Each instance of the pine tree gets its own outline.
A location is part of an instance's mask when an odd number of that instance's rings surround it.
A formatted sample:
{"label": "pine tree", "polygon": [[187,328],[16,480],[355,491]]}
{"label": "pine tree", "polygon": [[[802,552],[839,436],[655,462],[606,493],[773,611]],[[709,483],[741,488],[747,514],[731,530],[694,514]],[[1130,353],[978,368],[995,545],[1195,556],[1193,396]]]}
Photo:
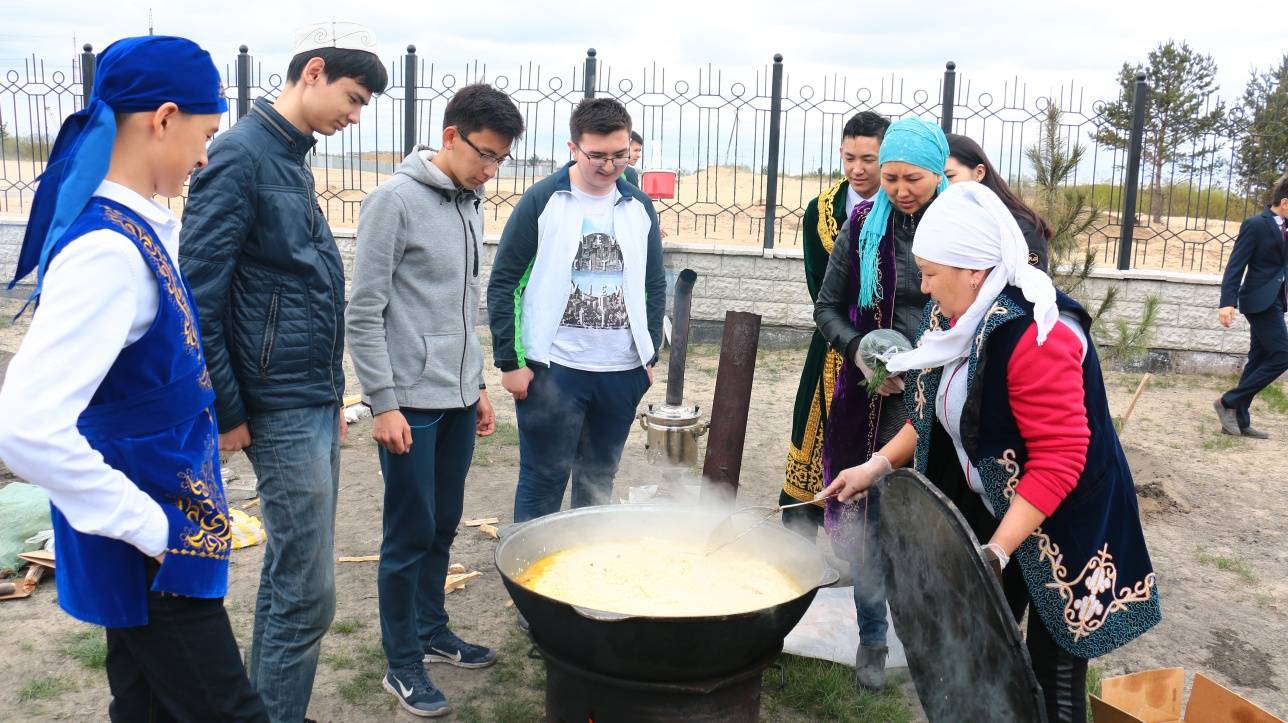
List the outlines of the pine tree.
{"label": "pine tree", "polygon": [[[1201,174],[1214,168],[1216,145],[1202,142],[1203,137],[1223,127],[1226,116],[1224,102],[1215,98],[1217,66],[1212,56],[1196,52],[1186,43],[1169,40],[1150,52],[1143,67],[1149,87],[1145,117],[1142,162],[1150,171],[1150,215],[1154,222],[1161,222],[1164,207],[1163,188],[1163,171],[1166,164],[1175,163],[1183,175]],[[1129,146],[1136,67],[1124,62],[1119,74],[1122,94],[1117,102],[1105,106],[1104,113],[1107,124],[1094,135],[1095,140],[1104,145],[1126,150]]]}
{"label": "pine tree", "polygon": [[1264,196],[1288,166],[1288,55],[1284,55],[1278,67],[1262,72],[1253,72],[1245,91],[1242,103],[1243,116],[1238,130],[1242,136],[1235,159],[1235,172],[1243,183],[1248,198],[1258,203],[1264,201]]}
{"label": "pine tree", "polygon": [[1091,195],[1079,189],[1066,187],[1066,179],[1076,170],[1087,150],[1081,143],[1069,144],[1061,134],[1061,110],[1057,105],[1048,103],[1038,142],[1024,151],[1034,170],[1034,181],[1037,188],[1036,209],[1052,228],[1053,233],[1048,245],[1048,266],[1050,275],[1058,288],[1071,295],[1076,295],[1094,266],[1095,253],[1080,240],[1096,222],[1103,210],[1096,205]]}
{"label": "pine tree", "polygon": [[[1048,272],[1057,287],[1071,296],[1078,297],[1095,264],[1095,252],[1084,244],[1083,238],[1090,232],[1103,213],[1089,192],[1065,184],[1085,156],[1086,147],[1079,143],[1069,144],[1062,135],[1061,109],[1048,102],[1038,142],[1024,151],[1033,166],[1036,189],[1035,208],[1051,226],[1054,233],[1048,243]],[[1146,353],[1155,324],[1158,299],[1152,295],[1146,299],[1142,318],[1134,327],[1119,317],[1108,330],[1099,322],[1117,302],[1118,287],[1110,286],[1098,307],[1090,310],[1098,339],[1104,346],[1103,360],[1107,363],[1127,363],[1137,360]]]}

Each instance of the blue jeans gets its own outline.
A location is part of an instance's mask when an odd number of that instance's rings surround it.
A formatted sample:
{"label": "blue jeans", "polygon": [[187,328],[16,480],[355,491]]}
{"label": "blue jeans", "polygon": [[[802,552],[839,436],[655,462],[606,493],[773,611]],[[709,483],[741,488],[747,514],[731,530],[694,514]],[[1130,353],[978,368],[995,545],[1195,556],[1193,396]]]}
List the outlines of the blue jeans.
{"label": "blue jeans", "polygon": [[522,522],[559,511],[571,473],[573,508],[610,503],[614,479],[627,436],[636,419],[636,408],[649,386],[647,372],[643,367],[617,372],[588,372],[553,364],[548,367],[532,365],[533,377],[526,399],[515,402],[520,450],[520,470],[515,499],[514,522]]}
{"label": "blue jeans", "polygon": [[273,723],[300,723],[307,712],[322,639],[335,617],[335,584],[333,550],[340,453],[338,404],[309,407],[268,412],[250,417],[251,446],[245,450],[254,468],[267,540],[257,600],[248,673],[252,684],[258,690]]}
{"label": "blue jeans", "polygon": [[879,539],[880,517],[880,490],[876,486],[869,490],[867,500],[853,503],[868,506],[861,525],[859,550],[850,562],[854,584],[854,595],[861,646],[885,646],[887,641],[886,586],[881,560]]}
{"label": "blue jeans", "polygon": [[401,410],[412,430],[412,446],[406,454],[393,454],[380,447],[379,455],[385,486],[382,541],[378,571],[379,610],[383,647],[391,669],[421,664],[427,644],[448,624],[443,591],[449,565],[449,553],[462,513],[465,481],[475,447],[476,405],[465,409],[430,411],[405,409]]}

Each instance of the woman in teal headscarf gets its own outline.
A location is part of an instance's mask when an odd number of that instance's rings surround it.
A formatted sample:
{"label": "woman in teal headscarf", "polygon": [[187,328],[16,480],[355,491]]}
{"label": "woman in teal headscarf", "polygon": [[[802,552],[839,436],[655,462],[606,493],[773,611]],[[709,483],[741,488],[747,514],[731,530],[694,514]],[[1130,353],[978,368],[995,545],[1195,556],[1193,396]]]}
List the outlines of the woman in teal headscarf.
{"label": "woman in teal headscarf", "polygon": [[[948,154],[947,140],[937,125],[918,119],[903,119],[890,125],[879,151],[881,188],[872,201],[858,204],[837,236],[815,307],[815,321],[822,335],[845,360],[838,376],[823,446],[824,480],[829,483],[839,471],[864,462],[899,431],[908,417],[899,393],[904,385],[899,377],[888,378],[873,395],[863,385],[868,373],[857,352],[861,338],[876,329],[895,329],[912,341],[917,333],[927,296],[921,292],[920,276],[911,251],[915,228],[926,208],[947,185],[943,173]],[[861,644],[856,657],[856,680],[861,687],[878,688],[883,684],[886,643],[885,586],[880,571],[876,531],[879,523],[879,497],[873,492],[866,503],[844,505],[828,500],[824,522],[838,552],[852,563]]]}

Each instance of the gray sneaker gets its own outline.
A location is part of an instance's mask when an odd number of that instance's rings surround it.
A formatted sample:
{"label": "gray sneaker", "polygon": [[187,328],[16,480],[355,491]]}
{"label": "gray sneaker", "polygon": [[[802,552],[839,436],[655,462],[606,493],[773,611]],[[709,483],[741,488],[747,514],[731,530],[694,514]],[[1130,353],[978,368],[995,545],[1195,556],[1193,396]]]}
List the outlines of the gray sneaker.
{"label": "gray sneaker", "polygon": [[1250,426],[1241,429],[1241,435],[1249,438],[1262,440],[1269,439],[1269,434]]}
{"label": "gray sneaker", "polygon": [[390,668],[382,681],[384,689],[395,696],[404,710],[418,717],[439,717],[450,713],[451,709],[444,695],[429,679],[422,665],[415,665],[402,668]]}
{"label": "gray sneaker", "polygon": [[885,665],[888,652],[888,646],[878,646],[860,645],[856,653],[855,676],[855,683],[857,687],[868,690],[877,691],[885,687]]}
{"label": "gray sneaker", "polygon": [[1223,433],[1233,436],[1240,436],[1242,435],[1235,411],[1225,406],[1221,398],[1214,401],[1213,405],[1218,417],[1221,427]]}

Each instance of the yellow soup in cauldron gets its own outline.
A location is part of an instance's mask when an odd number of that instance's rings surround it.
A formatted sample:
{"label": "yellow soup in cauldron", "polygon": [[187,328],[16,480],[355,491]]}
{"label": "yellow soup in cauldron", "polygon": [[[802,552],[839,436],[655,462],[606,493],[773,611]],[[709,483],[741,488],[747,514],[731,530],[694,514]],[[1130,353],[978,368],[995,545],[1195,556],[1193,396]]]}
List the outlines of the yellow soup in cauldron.
{"label": "yellow soup in cauldron", "polygon": [[702,549],[673,540],[648,538],[637,540],[588,544],[553,553],[536,561],[518,576],[518,583],[548,597],[579,606],[625,614],[653,617],[716,616],[756,610],[787,602],[806,592],[796,582],[770,563],[730,551],[704,557]]}

